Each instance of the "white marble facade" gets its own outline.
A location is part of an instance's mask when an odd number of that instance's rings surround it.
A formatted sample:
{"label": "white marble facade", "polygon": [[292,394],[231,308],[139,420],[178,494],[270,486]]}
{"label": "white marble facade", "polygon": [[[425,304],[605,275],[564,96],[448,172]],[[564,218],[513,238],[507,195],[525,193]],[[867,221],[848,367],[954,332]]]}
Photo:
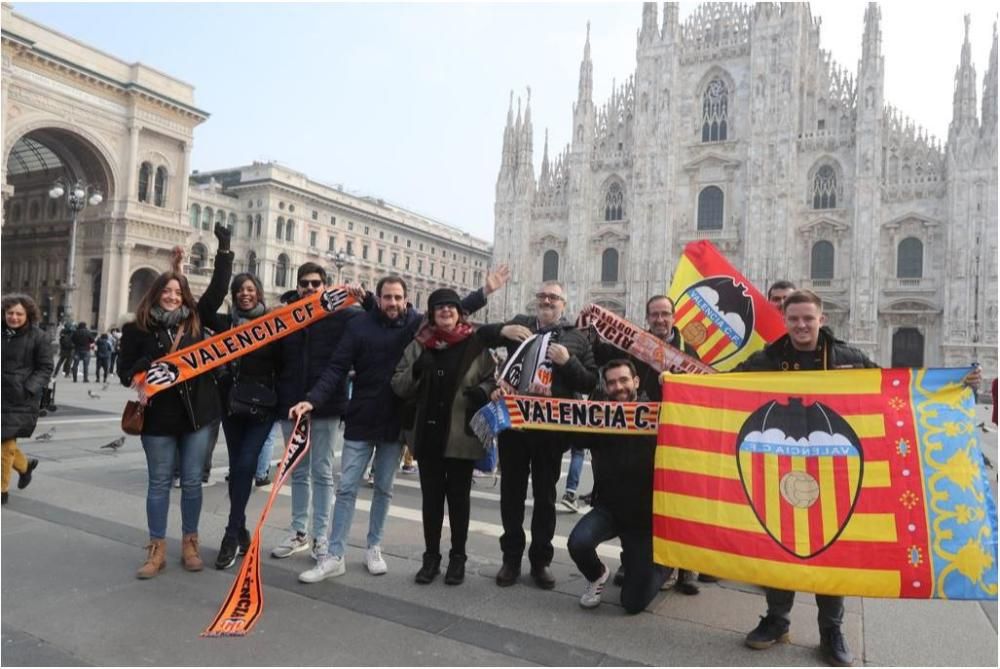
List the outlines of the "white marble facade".
{"label": "white marble facade", "polygon": [[552,275],[567,285],[571,311],[596,301],[641,323],[646,296],[665,291],[685,243],[699,238],[709,239],[762,290],[774,280],[787,279],[818,292],[825,301],[830,322],[839,336],[867,350],[880,365],[960,365],[979,359],[988,378],[997,373],[997,39],[994,35],[988,70],[981,80],[976,78],[968,35],[958,50],[953,117],[946,141],[931,137],[885,100],[879,5],[870,2],[864,14],[862,56],[854,72],[837,65],[821,47],[819,23],[805,3],[705,3],[681,24],[676,3],[664,3],[662,21],[657,3],[643,4],[635,73],[598,108],[592,99],[593,75],[588,30],[581,64],[571,143],[552,156],[545,139],[540,175],[534,173],[530,99],[509,108],[496,191],[494,261],[511,263],[515,279],[504,295],[506,314],[529,309],[536,284]]}

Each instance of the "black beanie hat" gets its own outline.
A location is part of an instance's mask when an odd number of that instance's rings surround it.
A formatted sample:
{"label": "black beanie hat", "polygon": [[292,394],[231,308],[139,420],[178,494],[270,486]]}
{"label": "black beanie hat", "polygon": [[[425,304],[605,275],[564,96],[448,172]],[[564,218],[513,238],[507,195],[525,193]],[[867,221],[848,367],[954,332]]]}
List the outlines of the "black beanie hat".
{"label": "black beanie hat", "polygon": [[461,313],[461,301],[458,295],[454,290],[446,288],[441,288],[432,292],[428,298],[427,307],[429,312],[439,305],[450,304],[454,304]]}

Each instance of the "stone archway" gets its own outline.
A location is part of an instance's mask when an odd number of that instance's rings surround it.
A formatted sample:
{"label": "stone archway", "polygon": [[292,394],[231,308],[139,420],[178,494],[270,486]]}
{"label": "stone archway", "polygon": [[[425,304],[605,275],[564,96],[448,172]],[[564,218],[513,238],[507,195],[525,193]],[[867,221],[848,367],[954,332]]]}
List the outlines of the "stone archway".
{"label": "stone archway", "polygon": [[133,272],[129,280],[128,293],[128,312],[134,314],[138,305],[142,298],[151,287],[154,281],[159,275],[157,272],[149,268],[141,268]]}
{"label": "stone archway", "polygon": [[900,327],[893,333],[892,340],[891,367],[896,368],[918,368],[924,366],[925,340],[923,333],[916,327]]}

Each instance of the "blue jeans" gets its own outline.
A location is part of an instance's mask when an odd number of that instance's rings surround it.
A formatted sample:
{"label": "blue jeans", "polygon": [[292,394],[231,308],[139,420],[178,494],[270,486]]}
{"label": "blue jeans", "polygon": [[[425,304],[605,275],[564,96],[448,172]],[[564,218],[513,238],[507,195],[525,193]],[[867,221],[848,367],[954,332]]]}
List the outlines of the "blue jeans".
{"label": "blue jeans", "polygon": [[141,442],[146,455],[149,481],[146,500],[147,520],[151,539],[165,539],[172,478],[175,464],[175,454],[179,454],[180,466],[182,530],[184,534],[196,533],[202,504],[202,470],[213,428],[210,424],[194,432],[180,435],[141,435]]}
{"label": "blue jeans", "polygon": [[581,448],[572,447],[569,467],[566,482],[565,491],[575,493],[578,487],[585,458],[585,450]]}
{"label": "blue jeans", "polygon": [[272,416],[263,421],[247,416],[226,416],[222,421],[222,427],[225,433],[229,467],[228,491],[230,500],[230,508],[226,535],[237,538],[239,530],[246,529],[246,509],[254,483],[253,479],[262,445],[270,432],[274,421]]}
{"label": "blue jeans", "polygon": [[[323,418],[312,418],[310,447],[292,472],[291,479],[292,514],[292,529],[299,533],[306,533],[310,506],[310,492],[312,505],[311,535],[320,542],[317,553],[325,553],[325,548],[322,544],[329,531],[330,516],[334,493],[333,463],[336,444],[342,437],[340,426],[341,420],[339,416]],[[282,428],[286,444],[294,426],[292,421],[282,420]]]}
{"label": "blue jeans", "polygon": [[374,450],[374,480],[375,488],[369,516],[368,546],[380,545],[391,500],[394,478],[402,456],[402,445],[400,441],[382,442],[345,440],[342,455],[341,477],[337,491],[329,543],[330,555],[341,557],[345,555],[346,543],[353,520],[358,488],[368,462]]}
{"label": "blue jeans", "polygon": [[280,421],[275,421],[263,445],[258,457],[255,474],[255,478],[262,479],[267,476],[269,471],[275,443],[282,439],[282,431]]}
{"label": "blue jeans", "polygon": [[90,353],[89,351],[83,352],[78,351],[73,354],[72,374],[74,382],[77,382],[78,368],[82,361],[83,369],[84,382],[89,381],[89,371]]}

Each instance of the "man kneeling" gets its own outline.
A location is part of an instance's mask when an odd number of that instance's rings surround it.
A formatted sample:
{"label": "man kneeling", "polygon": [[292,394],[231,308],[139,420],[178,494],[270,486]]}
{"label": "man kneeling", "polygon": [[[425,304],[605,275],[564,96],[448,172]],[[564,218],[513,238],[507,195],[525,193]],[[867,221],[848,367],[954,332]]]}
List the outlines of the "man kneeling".
{"label": "man kneeling", "polygon": [[[671,573],[671,569],[653,563],[652,546],[652,486],[656,436],[591,435],[586,444],[591,450],[595,481],[591,511],[578,522],[569,537],[568,546],[571,557],[588,582],[580,601],[582,608],[594,608],[600,604],[604,586],[609,577],[609,568],[598,559],[596,549],[598,545],[615,537],[620,537],[625,577],[621,592],[621,603],[627,613],[633,614],[642,611],[655,596]],[[639,378],[632,363],[625,359],[616,359],[607,363],[602,372],[607,399],[615,401],[646,401],[646,397],[638,397]]]}

